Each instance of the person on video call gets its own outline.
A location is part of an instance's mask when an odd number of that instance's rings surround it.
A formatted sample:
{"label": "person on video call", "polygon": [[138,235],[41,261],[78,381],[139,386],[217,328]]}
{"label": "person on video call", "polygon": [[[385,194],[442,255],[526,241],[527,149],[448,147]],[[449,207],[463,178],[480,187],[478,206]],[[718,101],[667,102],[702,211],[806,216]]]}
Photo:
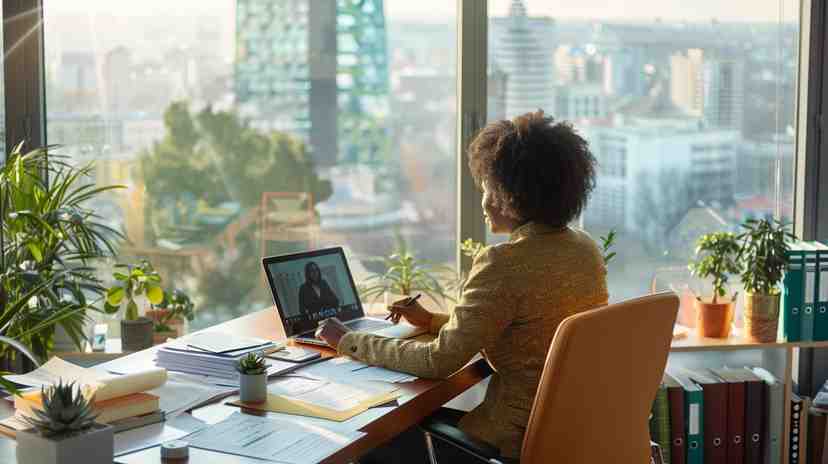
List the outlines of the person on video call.
{"label": "person on video call", "polygon": [[338,308],[339,304],[339,299],[322,276],[320,268],[315,262],[311,261],[305,265],[305,282],[300,286],[299,293],[299,300],[300,312],[304,315],[308,316],[318,313],[320,310],[330,308]]}

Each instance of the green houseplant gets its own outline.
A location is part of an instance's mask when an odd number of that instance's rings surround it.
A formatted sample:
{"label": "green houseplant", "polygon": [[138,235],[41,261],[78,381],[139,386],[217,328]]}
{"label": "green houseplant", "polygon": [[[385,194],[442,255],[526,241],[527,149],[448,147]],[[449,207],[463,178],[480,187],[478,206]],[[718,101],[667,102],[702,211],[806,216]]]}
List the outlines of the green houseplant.
{"label": "green houseplant", "polygon": [[61,381],[56,385],[41,389],[42,401],[42,409],[32,409],[31,416],[24,416],[24,420],[34,428],[17,432],[17,461],[34,464],[56,464],[76,461],[80,455],[84,463],[96,464],[111,463],[114,455],[114,442],[112,426],[94,423],[96,417],[91,402],[81,393],[81,389],[73,382],[65,384]]}
{"label": "green houseplant", "polygon": [[742,266],[741,277],[745,290],[745,337],[762,342],[776,341],[779,315],[780,297],[780,290],[778,286],[782,279],[787,260],[786,253],[789,247],[788,242],[796,238],[788,230],[788,226],[780,221],[763,219],[759,220],[750,219],[744,222],[741,226],[744,231],[738,236],[740,243],[739,259]]}
{"label": "green houseplant", "polygon": [[409,297],[417,293],[421,293],[438,303],[446,299],[454,301],[451,290],[458,280],[456,272],[447,266],[436,265],[416,257],[409,249],[405,241],[398,237],[395,252],[388,257],[381,260],[385,268],[384,272],[371,275],[365,280],[360,288],[361,298],[370,299],[374,302],[381,297],[390,293],[398,296]]}
{"label": "green houseplant", "polygon": [[[17,340],[29,347],[37,356],[45,359],[51,347],[56,325],[60,326],[78,347],[81,343],[86,314],[104,294],[104,287],[95,275],[92,265],[99,260],[114,255],[116,242],[124,238],[121,233],[106,225],[101,217],[94,212],[92,203],[102,195],[124,186],[95,187],[88,182],[93,173],[91,165],[75,167],[66,163],[66,158],[54,153],[56,147],[41,148],[25,152],[21,143],[14,149],[0,169],[0,221],[4,242],[0,280],[0,334]],[[0,347],[0,355],[4,360],[15,355],[5,347]]]}
{"label": "green houseplant", "polygon": [[259,354],[254,352],[243,357],[237,362],[236,369],[239,373],[240,391],[239,389],[240,401],[245,402],[262,402],[266,400],[267,392],[267,365],[263,357]]}
{"label": "green houseplant", "polygon": [[182,290],[178,289],[164,291],[164,296],[162,302],[157,305],[153,305],[153,309],[147,312],[147,316],[154,321],[154,344],[163,343],[166,339],[178,337],[184,334],[183,321],[193,321],[195,314],[195,306],[188,294]]}
{"label": "green houseplant", "polygon": [[161,278],[148,261],[144,260],[136,264],[117,264],[113,273],[115,284],[107,290],[105,308],[108,313],[113,314],[121,310],[122,305],[125,309],[121,322],[122,342],[125,351],[138,351],[152,346],[153,338],[153,321],[140,313],[136,298],[144,296],[150,304],[159,304],[163,301],[164,293],[161,287]]}
{"label": "green houseplant", "polygon": [[735,294],[730,299],[727,294],[730,275],[739,273],[740,269],[738,258],[740,247],[738,239],[735,234],[727,232],[720,232],[702,235],[697,242],[696,255],[695,261],[690,263],[689,268],[693,275],[705,279],[711,279],[713,287],[712,296],[708,298],[697,295],[695,302],[697,313],[697,327],[700,336],[706,337],[725,338],[729,336],[733,319]]}
{"label": "green houseplant", "polygon": [[601,247],[602,255],[605,266],[608,266],[611,261],[617,256],[617,252],[611,251],[615,244],[617,237],[617,233],[615,229],[610,229],[607,235],[599,237],[601,243]]}

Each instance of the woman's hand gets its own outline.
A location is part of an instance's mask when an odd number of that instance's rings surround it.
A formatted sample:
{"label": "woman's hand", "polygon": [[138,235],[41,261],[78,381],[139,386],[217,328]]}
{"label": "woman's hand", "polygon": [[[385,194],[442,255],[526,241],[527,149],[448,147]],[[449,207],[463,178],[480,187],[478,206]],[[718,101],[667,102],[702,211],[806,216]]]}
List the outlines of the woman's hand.
{"label": "woman's hand", "polygon": [[336,318],[330,318],[322,321],[319,325],[315,333],[316,337],[321,339],[334,349],[337,349],[342,337],[351,330]]}
{"label": "woman's hand", "polygon": [[388,308],[392,322],[396,324],[403,318],[410,324],[416,327],[428,329],[430,328],[433,315],[416,301],[408,305],[409,297],[395,302]]}

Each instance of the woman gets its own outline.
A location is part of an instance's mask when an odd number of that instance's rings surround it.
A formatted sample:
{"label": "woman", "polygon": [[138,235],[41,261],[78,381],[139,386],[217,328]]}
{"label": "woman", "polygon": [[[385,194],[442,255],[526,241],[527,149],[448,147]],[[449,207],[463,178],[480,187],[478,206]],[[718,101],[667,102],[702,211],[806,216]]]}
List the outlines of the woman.
{"label": "woman", "polygon": [[305,277],[305,282],[300,286],[299,295],[299,301],[300,311],[303,315],[312,316],[316,314],[323,309],[338,308],[339,304],[339,300],[326,281],[322,278],[321,271],[317,264],[312,261],[306,264],[304,269]]}
{"label": "woman", "polygon": [[[460,418],[459,427],[475,437],[498,447],[504,457],[518,459],[535,394],[550,343],[560,322],[570,315],[607,304],[606,273],[600,250],[587,233],[569,226],[581,213],[594,186],[596,162],[585,140],[567,123],[555,123],[538,111],[487,125],[471,144],[469,158],[471,173],[483,192],[482,204],[486,223],[492,232],[510,234],[509,242],[484,248],[475,258],[460,301],[449,315],[430,312],[418,305],[402,306],[399,302],[388,309],[397,318],[402,317],[414,325],[428,328],[437,337],[431,342],[391,339],[348,330],[335,322],[325,323],[318,333],[342,354],[364,362],[425,377],[445,378],[460,368],[480,351],[495,370],[482,405]],[[374,451],[385,460],[397,459],[388,454],[393,445]]]}

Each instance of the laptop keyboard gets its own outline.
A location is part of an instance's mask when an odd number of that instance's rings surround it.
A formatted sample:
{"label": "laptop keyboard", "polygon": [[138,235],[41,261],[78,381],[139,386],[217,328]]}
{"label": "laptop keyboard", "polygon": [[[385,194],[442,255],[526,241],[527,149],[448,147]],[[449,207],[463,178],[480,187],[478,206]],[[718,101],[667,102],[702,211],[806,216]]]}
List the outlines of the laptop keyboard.
{"label": "laptop keyboard", "polygon": [[366,331],[387,327],[389,323],[383,320],[367,319],[360,319],[345,323],[347,327],[353,330],[357,330]]}

